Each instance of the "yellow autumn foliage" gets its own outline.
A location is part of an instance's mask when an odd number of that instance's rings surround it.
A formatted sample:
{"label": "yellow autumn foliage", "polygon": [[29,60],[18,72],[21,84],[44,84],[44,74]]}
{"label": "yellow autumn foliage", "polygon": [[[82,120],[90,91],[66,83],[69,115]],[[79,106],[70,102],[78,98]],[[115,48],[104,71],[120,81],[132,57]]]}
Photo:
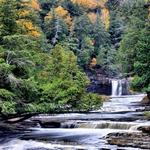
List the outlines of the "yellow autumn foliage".
{"label": "yellow autumn foliage", "polygon": [[30,11],[28,10],[21,10],[19,11],[18,12],[19,16],[21,17],[25,17],[29,15],[30,13]]}
{"label": "yellow autumn foliage", "polygon": [[[40,31],[37,26],[35,26],[32,22],[32,21],[25,19],[22,18],[25,18],[33,11],[31,10],[36,10],[36,11],[40,10],[40,6],[38,0],[21,0],[21,5],[26,6],[29,8],[22,10],[24,9],[19,10],[18,13],[18,14],[21,19],[17,20],[17,24],[25,31],[26,31],[26,35],[27,34],[34,37],[39,37],[41,35]],[[32,9],[29,9],[30,8]]]}
{"label": "yellow autumn foliage", "polygon": [[96,0],[71,0],[72,2],[82,6],[86,8],[88,8],[93,9],[97,7],[97,3]]}
{"label": "yellow autumn foliage", "polygon": [[[106,7],[105,5],[108,0],[71,0],[72,2],[82,6],[89,9],[101,8],[101,17],[102,21],[104,24],[106,29],[108,29],[110,24],[110,16],[109,11]],[[97,17],[97,15],[95,13],[91,12],[87,14],[89,15],[88,16],[92,23],[94,23],[96,21]]]}
{"label": "yellow autumn foliage", "polygon": [[39,11],[40,9],[40,5],[38,0],[21,0],[22,4],[32,8],[35,10]]}
{"label": "yellow autumn foliage", "polygon": [[[67,23],[65,24],[68,24],[70,27],[72,23],[72,19],[68,11],[63,8],[62,6],[59,6],[54,9],[55,14],[56,14],[63,19],[65,19],[63,20]],[[50,11],[45,18],[47,20],[48,20],[52,19],[52,15]]]}
{"label": "yellow autumn foliage", "polygon": [[98,7],[105,7],[105,2],[106,4],[107,0],[71,0],[72,2],[82,6],[89,9],[94,9]]}
{"label": "yellow autumn foliage", "polygon": [[102,22],[104,23],[106,29],[108,29],[110,25],[110,17],[109,10],[107,8],[103,8],[101,11],[102,14],[101,15]]}
{"label": "yellow autumn foliage", "polygon": [[27,33],[27,34],[32,36],[35,37],[39,37],[41,35],[37,27],[33,25],[33,23],[29,21],[24,19],[21,19],[17,21],[17,24],[23,28]]}
{"label": "yellow autumn foliage", "polygon": [[[150,5],[148,8],[149,13],[148,14],[148,19],[149,21],[150,19]],[[150,1],[149,0],[145,0],[145,3],[149,3]],[[148,23],[148,25],[150,25],[150,20]]]}
{"label": "yellow autumn foliage", "polygon": [[93,58],[90,63],[90,68],[95,67],[97,65],[97,61],[96,58]]}

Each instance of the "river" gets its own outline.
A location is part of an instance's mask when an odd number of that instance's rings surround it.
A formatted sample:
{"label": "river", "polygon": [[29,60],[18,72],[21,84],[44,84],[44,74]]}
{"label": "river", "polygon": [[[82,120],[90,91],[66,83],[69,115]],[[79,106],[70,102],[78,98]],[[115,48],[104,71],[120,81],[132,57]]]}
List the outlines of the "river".
{"label": "river", "polygon": [[[144,106],[139,105],[141,100],[144,96],[143,94],[137,95],[131,95],[121,96],[120,91],[118,96],[114,94],[108,101],[104,102],[103,106],[98,110],[91,112],[82,114],[78,113],[67,114],[45,115],[41,115],[31,118],[31,120],[45,120],[48,122],[52,122],[59,121],[62,125],[58,128],[41,128],[39,124],[37,127],[31,128],[23,134],[16,136],[12,138],[9,138],[4,142],[0,144],[0,150],[80,150],[85,149],[89,150],[108,149],[115,150],[119,149],[134,150],[140,150],[139,148],[125,147],[119,147],[115,145],[109,145],[107,142],[106,137],[109,133],[118,132],[116,133],[123,132],[138,132],[137,127],[144,125],[150,125],[150,122],[142,118],[141,115],[144,109]],[[117,89],[116,86],[113,87]]]}

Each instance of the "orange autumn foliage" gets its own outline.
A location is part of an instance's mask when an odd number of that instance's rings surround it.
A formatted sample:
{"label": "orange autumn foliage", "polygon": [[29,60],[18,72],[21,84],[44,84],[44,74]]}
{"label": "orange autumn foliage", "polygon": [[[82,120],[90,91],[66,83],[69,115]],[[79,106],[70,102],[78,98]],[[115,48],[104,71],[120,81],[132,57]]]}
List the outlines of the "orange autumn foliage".
{"label": "orange autumn foliage", "polygon": [[97,65],[97,61],[96,58],[93,58],[90,63],[90,68],[95,67]]}

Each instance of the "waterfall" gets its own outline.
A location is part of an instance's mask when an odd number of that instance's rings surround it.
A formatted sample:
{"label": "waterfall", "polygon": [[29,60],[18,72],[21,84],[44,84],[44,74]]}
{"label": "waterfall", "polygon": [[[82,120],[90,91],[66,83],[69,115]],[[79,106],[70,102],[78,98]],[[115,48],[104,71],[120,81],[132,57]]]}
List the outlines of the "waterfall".
{"label": "waterfall", "polygon": [[121,96],[122,94],[122,80],[118,80],[114,79],[113,81],[112,79],[112,96]]}

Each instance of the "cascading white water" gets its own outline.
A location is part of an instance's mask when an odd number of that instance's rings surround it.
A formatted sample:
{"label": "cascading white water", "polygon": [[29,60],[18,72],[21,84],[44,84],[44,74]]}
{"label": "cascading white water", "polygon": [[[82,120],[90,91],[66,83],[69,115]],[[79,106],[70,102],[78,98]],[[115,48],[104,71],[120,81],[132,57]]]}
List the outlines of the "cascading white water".
{"label": "cascading white water", "polygon": [[122,80],[112,80],[112,96],[121,96],[122,94]]}
{"label": "cascading white water", "polygon": [[118,95],[121,96],[122,94],[122,80],[119,80],[119,84]]}
{"label": "cascading white water", "polygon": [[[135,139],[128,141],[132,143],[137,142],[137,146],[139,146],[138,141],[143,145],[149,145],[149,139],[144,142],[141,138],[136,137],[136,133],[141,133],[137,129],[143,126],[149,126],[150,122],[143,120],[139,119],[139,114],[143,114],[143,110],[145,110],[145,106],[140,106],[139,107],[139,102],[146,96],[142,94],[143,95],[128,95],[119,97],[112,97],[109,101],[105,101],[100,111],[90,113],[86,114],[80,113],[59,114],[47,115],[43,115],[35,116],[29,119],[37,121],[38,120],[49,122],[57,121],[62,123],[62,128],[46,128],[38,127],[30,128],[28,132],[24,132],[21,138],[21,134],[16,136],[16,138],[12,138],[12,134],[7,140],[5,136],[0,139],[0,150],[14,150],[45,149],[57,150],[60,149],[64,150],[69,149],[73,150],[74,149],[94,150],[103,149],[109,149],[116,150],[114,149],[131,150],[139,150],[139,148],[132,149],[132,147],[123,148],[116,145],[111,145],[107,144],[107,140],[112,133],[121,133],[121,135],[125,133],[135,133]],[[115,87],[119,87],[119,82],[117,82]],[[118,134],[115,134],[116,138]],[[134,104],[138,104],[137,106]],[[123,79],[122,82],[123,85]],[[141,112],[138,111],[141,110]]]}

